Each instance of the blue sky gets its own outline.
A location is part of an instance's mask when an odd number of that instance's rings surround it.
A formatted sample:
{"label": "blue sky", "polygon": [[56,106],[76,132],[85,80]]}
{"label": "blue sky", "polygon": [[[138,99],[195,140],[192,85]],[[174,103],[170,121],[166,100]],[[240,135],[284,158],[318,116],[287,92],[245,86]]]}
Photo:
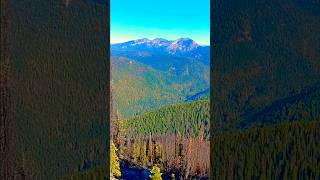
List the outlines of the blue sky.
{"label": "blue sky", "polygon": [[125,42],[125,41],[143,38],[147,38],[151,39],[158,38],[164,38],[170,40],[174,40],[183,37],[188,37],[203,45],[209,45],[210,41],[210,0],[110,0],[110,23],[111,43]]}

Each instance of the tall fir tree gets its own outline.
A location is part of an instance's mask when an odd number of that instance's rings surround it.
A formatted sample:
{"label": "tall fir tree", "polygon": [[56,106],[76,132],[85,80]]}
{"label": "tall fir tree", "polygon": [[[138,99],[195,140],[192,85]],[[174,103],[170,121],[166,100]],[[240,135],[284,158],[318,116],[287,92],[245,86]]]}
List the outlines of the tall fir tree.
{"label": "tall fir tree", "polygon": [[119,159],[117,155],[117,149],[113,142],[111,140],[110,145],[110,172],[113,176],[118,177],[120,177],[121,176],[120,165]]}

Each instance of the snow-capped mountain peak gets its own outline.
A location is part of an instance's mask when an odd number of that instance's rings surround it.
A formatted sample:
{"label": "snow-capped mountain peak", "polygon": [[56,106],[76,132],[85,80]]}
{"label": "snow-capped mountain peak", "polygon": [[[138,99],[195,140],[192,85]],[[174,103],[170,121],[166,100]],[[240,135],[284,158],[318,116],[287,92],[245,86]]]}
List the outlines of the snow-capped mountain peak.
{"label": "snow-capped mountain peak", "polygon": [[137,46],[156,47],[165,47],[168,51],[172,52],[179,51],[190,51],[200,46],[196,43],[196,42],[189,38],[180,38],[176,40],[172,41],[162,38],[158,38],[151,40],[147,38],[141,38],[143,39],[139,39],[130,41],[124,43],[114,44],[117,46],[121,46],[125,48],[129,48],[131,46]]}
{"label": "snow-capped mountain peak", "polygon": [[180,38],[172,42],[168,48],[167,48],[169,52],[174,53],[177,51],[189,51],[194,49],[200,46],[197,43],[191,39],[187,38]]}
{"label": "snow-capped mountain peak", "polygon": [[147,38],[142,39],[134,40],[122,43],[115,44],[111,45],[111,54],[121,54],[125,53],[134,54],[139,57],[149,57],[155,55],[167,55],[179,57],[186,57],[200,60],[206,64],[209,64],[210,60],[210,46],[199,46],[196,42],[189,38],[180,38],[173,41],[161,38],[158,38],[151,40]]}
{"label": "snow-capped mountain peak", "polygon": [[152,41],[147,38],[143,38],[143,39],[134,40],[132,44],[130,45],[135,45],[148,43]]}
{"label": "snow-capped mountain peak", "polygon": [[153,40],[152,39],[152,44],[155,46],[161,47],[162,46],[167,46],[171,44],[169,43],[173,42],[162,38],[157,38]]}

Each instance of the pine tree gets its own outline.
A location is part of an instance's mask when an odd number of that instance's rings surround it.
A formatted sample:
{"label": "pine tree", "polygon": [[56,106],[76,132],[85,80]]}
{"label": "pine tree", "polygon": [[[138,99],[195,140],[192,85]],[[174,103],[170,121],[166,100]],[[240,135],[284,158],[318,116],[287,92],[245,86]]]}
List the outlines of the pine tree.
{"label": "pine tree", "polygon": [[149,140],[148,144],[149,148],[148,147],[149,160],[152,165],[153,163],[153,148],[151,134],[149,134]]}
{"label": "pine tree", "polygon": [[158,164],[162,163],[163,160],[161,159],[163,158],[162,153],[162,145],[158,143],[157,143],[155,148],[156,162],[156,163],[160,163]]}
{"label": "pine tree", "polygon": [[143,146],[141,152],[141,160],[142,166],[146,166],[148,162],[147,153],[147,147],[146,143],[143,143]]}
{"label": "pine tree", "polygon": [[140,136],[137,141],[137,142],[134,143],[133,152],[132,157],[133,155],[133,160],[136,164],[137,163],[140,155]]}
{"label": "pine tree", "polygon": [[119,146],[119,155],[123,155],[125,151],[124,143],[125,135],[125,125],[123,120],[119,120],[118,122],[119,130],[118,138]]}
{"label": "pine tree", "polygon": [[160,173],[160,168],[156,166],[153,166],[150,172],[152,174],[148,177],[150,177],[150,180],[162,180],[162,176],[161,178],[162,173]]}
{"label": "pine tree", "polygon": [[116,153],[117,151],[117,149],[112,141],[111,140],[110,147],[110,173],[117,177],[120,177],[121,175],[119,159]]}

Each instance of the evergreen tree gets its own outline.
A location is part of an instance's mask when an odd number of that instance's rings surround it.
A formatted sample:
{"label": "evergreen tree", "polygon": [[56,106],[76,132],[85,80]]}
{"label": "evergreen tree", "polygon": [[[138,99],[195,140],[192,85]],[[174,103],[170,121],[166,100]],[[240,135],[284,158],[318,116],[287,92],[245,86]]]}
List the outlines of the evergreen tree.
{"label": "evergreen tree", "polygon": [[110,147],[110,173],[117,177],[120,177],[121,175],[119,159],[116,153],[117,151],[117,149],[112,141],[111,140]]}
{"label": "evergreen tree", "polygon": [[132,157],[133,155],[133,160],[136,164],[137,163],[140,155],[140,136],[137,141],[134,143],[133,152]]}
{"label": "evergreen tree", "polygon": [[151,134],[149,134],[148,145],[149,146],[148,151],[150,163],[153,164],[153,148]]}
{"label": "evergreen tree", "polygon": [[155,148],[156,162],[157,163],[159,164],[162,163],[163,159],[162,161],[162,151],[163,153],[162,149],[162,145],[158,143],[157,143]]}
{"label": "evergreen tree", "polygon": [[142,166],[146,166],[148,162],[147,154],[146,150],[147,152],[147,147],[146,143],[143,143],[143,146],[141,152],[141,160]]}
{"label": "evergreen tree", "polygon": [[118,136],[119,148],[119,155],[123,155],[125,150],[124,144],[125,134],[125,125],[123,120],[118,120],[119,132]]}
{"label": "evergreen tree", "polygon": [[161,178],[162,173],[160,173],[160,168],[156,166],[153,166],[150,172],[152,174],[148,177],[150,177],[150,180],[162,180],[162,176]]}

